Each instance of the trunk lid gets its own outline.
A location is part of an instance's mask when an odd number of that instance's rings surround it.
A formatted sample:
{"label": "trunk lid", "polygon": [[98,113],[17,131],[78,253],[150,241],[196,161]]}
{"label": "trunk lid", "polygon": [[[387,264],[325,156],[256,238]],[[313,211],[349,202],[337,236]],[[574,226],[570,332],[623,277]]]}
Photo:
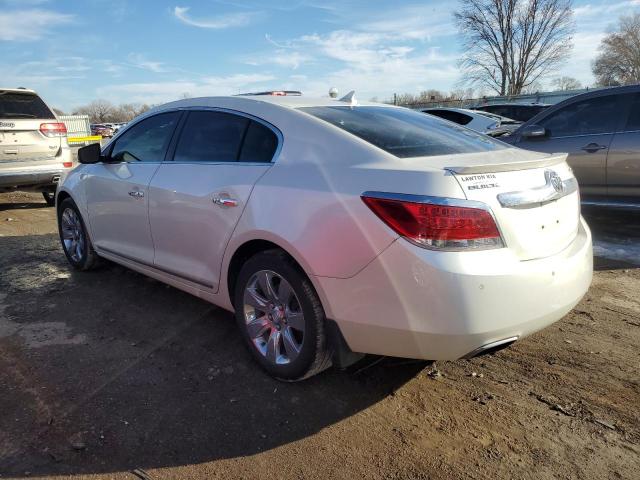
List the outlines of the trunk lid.
{"label": "trunk lid", "polygon": [[520,260],[528,260],[550,256],[563,250],[575,239],[579,228],[580,200],[575,177],[566,162],[566,154],[543,155],[539,154],[529,155],[519,149],[507,149],[487,160],[487,154],[462,156],[442,167],[457,179],[467,199],[480,201],[490,206],[507,247],[511,249]]}
{"label": "trunk lid", "polygon": [[52,121],[48,119],[0,119],[0,162],[5,163],[24,163],[30,166],[49,162],[55,158],[61,146],[62,141],[61,137],[47,137],[40,132],[40,124]]}

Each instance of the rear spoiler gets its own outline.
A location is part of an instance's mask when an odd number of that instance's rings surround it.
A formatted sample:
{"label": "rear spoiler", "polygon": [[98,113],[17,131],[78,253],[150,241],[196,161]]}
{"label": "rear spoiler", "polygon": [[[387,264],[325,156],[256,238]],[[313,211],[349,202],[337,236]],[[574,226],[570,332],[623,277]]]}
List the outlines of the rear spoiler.
{"label": "rear spoiler", "polygon": [[449,166],[443,168],[453,174],[474,174],[493,173],[509,171],[513,171],[553,166],[563,162],[567,159],[567,154],[554,154],[544,158],[532,160],[498,163],[492,163],[476,165],[462,166]]}

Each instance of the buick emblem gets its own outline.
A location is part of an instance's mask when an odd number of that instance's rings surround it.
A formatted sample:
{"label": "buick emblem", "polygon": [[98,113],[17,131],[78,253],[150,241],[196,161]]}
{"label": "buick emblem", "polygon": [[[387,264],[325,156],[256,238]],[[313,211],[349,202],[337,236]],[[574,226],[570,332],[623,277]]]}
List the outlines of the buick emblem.
{"label": "buick emblem", "polygon": [[564,183],[560,177],[555,171],[551,170],[545,171],[545,176],[548,184],[552,185],[556,192],[561,193],[564,191]]}

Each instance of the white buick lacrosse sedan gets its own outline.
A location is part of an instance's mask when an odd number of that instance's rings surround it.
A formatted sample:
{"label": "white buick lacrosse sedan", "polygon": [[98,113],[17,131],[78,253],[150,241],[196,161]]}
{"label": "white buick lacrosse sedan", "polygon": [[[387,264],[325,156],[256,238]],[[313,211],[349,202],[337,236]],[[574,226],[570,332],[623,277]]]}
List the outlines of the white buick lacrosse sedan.
{"label": "white buick lacrosse sedan", "polygon": [[436,360],[467,358],[503,347],[562,318],[584,296],[592,277],[591,233],[581,216],[578,185],[562,154],[549,155],[520,150],[451,123],[403,108],[355,101],[351,95],[341,100],[296,96],[254,95],[187,99],[160,106],[123,128],[103,149],[94,144],[79,150],[80,164],[62,181],[57,193],[59,231],[64,251],[73,268],[88,271],[101,256],[234,311],[242,338],[259,364],[275,377],[288,380],[304,379],[332,365],[347,365],[365,353]]}

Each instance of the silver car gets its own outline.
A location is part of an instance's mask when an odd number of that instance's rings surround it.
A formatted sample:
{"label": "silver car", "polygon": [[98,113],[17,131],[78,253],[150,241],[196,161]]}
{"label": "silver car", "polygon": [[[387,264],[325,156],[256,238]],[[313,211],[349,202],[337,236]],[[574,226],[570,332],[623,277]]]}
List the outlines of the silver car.
{"label": "silver car", "polygon": [[578,179],[583,203],[605,205],[640,205],[640,85],[604,89],[575,96],[545,110],[524,124],[510,136],[501,138],[501,140],[524,149],[550,153],[557,152],[569,152],[568,161]]}
{"label": "silver car", "polygon": [[67,140],[67,132],[64,123],[59,122],[52,110],[38,95],[35,91],[21,88],[15,89],[0,88],[0,192],[17,189],[41,191],[48,205],[53,206],[55,201],[54,197],[57,183],[62,175],[73,167],[72,157]]}

